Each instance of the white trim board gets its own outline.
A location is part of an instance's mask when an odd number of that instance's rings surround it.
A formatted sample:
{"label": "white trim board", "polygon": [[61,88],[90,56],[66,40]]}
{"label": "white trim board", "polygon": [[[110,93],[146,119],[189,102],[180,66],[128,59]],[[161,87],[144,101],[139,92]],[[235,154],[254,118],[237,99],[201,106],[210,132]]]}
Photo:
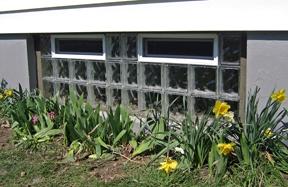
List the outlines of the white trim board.
{"label": "white trim board", "polygon": [[[288,31],[288,24],[282,20],[287,20],[288,16],[288,1],[282,0],[210,0],[200,1],[181,1],[157,3],[139,3],[123,5],[85,7],[35,11],[25,11],[17,13],[0,13],[0,33],[4,34],[15,33],[85,33],[123,32],[190,32],[195,31],[200,32],[207,31],[211,32],[220,31]],[[23,4],[27,0],[22,0]]]}

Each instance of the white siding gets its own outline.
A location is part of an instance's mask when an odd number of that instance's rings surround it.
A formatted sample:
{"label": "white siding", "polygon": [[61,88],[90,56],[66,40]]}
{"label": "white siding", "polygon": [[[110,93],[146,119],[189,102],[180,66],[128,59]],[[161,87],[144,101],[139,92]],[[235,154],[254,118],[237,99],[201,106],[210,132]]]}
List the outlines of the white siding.
{"label": "white siding", "polygon": [[108,6],[96,6],[84,8],[71,8],[34,11],[24,11],[17,13],[0,13],[0,33],[47,33],[76,32],[107,32],[166,31],[248,31],[288,30],[288,24],[286,20],[288,19],[288,1],[280,0],[216,0],[182,1],[159,3],[160,0],[156,0],[158,3],[129,4]]}
{"label": "white siding", "polygon": [[80,5],[103,4],[104,3],[116,3],[123,2],[136,1],[134,0],[37,0],[10,0],[9,1],[3,0],[4,1],[0,1],[0,12],[3,11],[12,11],[27,10],[45,8],[51,8],[62,7]]}

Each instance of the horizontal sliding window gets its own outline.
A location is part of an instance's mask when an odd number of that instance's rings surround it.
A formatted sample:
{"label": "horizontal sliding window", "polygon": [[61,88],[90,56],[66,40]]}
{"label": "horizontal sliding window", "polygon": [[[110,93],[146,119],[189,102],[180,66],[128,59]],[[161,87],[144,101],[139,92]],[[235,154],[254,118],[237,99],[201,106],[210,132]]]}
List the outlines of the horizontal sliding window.
{"label": "horizontal sliding window", "polygon": [[144,48],[144,57],[156,57],[187,58],[197,58],[212,59],[213,57],[213,40],[190,39],[178,38],[180,39],[172,38],[143,38]]}
{"label": "horizontal sliding window", "polygon": [[217,35],[211,34],[189,34],[191,35],[183,34],[143,34],[139,36],[139,46],[139,61],[147,62],[170,63],[195,64],[198,65],[218,65],[218,44]]}
{"label": "horizontal sliding window", "polygon": [[102,55],[103,53],[103,41],[100,39],[55,39],[56,45],[56,53],[61,53],[66,54],[64,53],[77,54],[89,54],[94,55],[92,54],[98,55]]}
{"label": "horizontal sliding window", "polygon": [[52,57],[59,58],[65,58],[86,59],[91,59],[104,60],[105,58],[104,36],[100,35],[55,35],[51,37],[52,55]]}

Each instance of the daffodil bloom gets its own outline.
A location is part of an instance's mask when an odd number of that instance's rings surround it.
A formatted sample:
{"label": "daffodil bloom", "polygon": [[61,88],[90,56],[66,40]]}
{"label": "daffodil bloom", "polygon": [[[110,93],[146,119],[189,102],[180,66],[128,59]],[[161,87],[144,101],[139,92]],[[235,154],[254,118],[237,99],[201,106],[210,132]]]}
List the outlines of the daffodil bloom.
{"label": "daffodil bloom", "polygon": [[285,90],[283,89],[282,89],[278,91],[273,93],[271,96],[271,99],[275,101],[280,102],[280,103],[284,101],[286,98]]}
{"label": "daffodil bloom", "polygon": [[230,153],[234,151],[234,149],[235,143],[219,143],[217,146],[219,150],[219,152],[225,156],[229,155]]}
{"label": "daffodil bloom", "polygon": [[272,137],[273,136],[273,132],[272,132],[271,128],[267,128],[264,133],[264,136],[268,138]]}
{"label": "daffodil bloom", "polygon": [[217,100],[213,109],[213,113],[214,113],[216,118],[223,116],[228,113],[229,108],[230,110],[230,105],[229,105],[225,102],[224,102]]}
{"label": "daffodil bloom", "polygon": [[161,162],[160,165],[162,165],[158,168],[161,170],[163,170],[168,174],[172,172],[177,168],[178,162],[175,160],[170,159],[172,158],[167,157],[164,162]]}
{"label": "daffodil bloom", "polygon": [[234,123],[235,122],[234,117],[234,112],[230,111],[228,112],[227,113],[223,115],[225,119],[229,122]]}
{"label": "daffodil bloom", "polygon": [[3,94],[0,94],[0,99],[1,101],[4,97]]}
{"label": "daffodil bloom", "polygon": [[13,94],[13,90],[12,89],[8,89],[4,91],[4,95],[7,97],[11,97]]}

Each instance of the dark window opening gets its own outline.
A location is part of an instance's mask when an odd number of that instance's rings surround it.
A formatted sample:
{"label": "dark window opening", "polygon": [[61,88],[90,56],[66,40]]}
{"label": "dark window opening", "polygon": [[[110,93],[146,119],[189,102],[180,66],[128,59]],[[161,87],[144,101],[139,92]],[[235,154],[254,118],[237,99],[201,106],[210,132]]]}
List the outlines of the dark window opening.
{"label": "dark window opening", "polygon": [[197,39],[177,38],[144,38],[143,40],[143,44],[144,52],[143,56],[148,57],[152,57],[177,58],[198,58],[213,59],[213,39]]}
{"label": "dark window opening", "polygon": [[103,43],[102,39],[96,38],[98,39],[92,38],[94,39],[89,38],[81,39],[73,39],[65,38],[57,39],[56,37],[55,42],[56,53],[61,54],[78,54],[97,55],[103,55]]}

